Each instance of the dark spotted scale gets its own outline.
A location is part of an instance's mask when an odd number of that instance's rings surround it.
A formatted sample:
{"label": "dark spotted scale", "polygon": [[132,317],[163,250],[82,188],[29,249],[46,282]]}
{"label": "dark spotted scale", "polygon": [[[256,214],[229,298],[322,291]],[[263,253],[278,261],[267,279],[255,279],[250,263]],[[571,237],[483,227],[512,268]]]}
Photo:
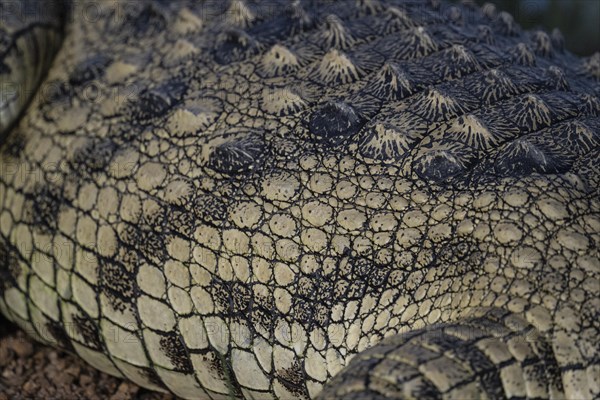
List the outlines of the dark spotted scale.
{"label": "dark spotted scale", "polygon": [[312,115],[309,124],[309,128],[317,141],[331,145],[336,145],[341,143],[345,138],[350,137],[359,131],[363,123],[363,119],[353,107],[345,102],[338,101],[325,104]]}

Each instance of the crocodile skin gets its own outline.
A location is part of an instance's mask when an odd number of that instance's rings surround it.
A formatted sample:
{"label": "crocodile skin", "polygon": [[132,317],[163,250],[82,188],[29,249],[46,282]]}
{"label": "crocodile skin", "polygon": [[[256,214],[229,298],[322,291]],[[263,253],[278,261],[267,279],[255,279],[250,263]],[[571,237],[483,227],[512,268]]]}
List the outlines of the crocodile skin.
{"label": "crocodile skin", "polygon": [[[409,0],[305,1],[179,1],[74,3],[52,21],[64,20],[64,40],[36,96],[0,147],[0,311],[40,340],[71,351],[99,369],[154,390],[170,392],[187,399],[395,398],[584,399],[600,397],[600,53],[583,60],[565,51],[561,32],[523,31],[508,14],[494,8]],[[26,51],[0,52],[0,61],[31,65]]]}

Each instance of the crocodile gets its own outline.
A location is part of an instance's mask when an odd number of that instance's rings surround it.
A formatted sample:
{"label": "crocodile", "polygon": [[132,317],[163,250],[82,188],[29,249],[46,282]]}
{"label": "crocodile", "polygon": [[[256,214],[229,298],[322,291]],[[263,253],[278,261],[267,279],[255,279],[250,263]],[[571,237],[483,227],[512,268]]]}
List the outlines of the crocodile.
{"label": "crocodile", "polygon": [[436,0],[104,1],[94,2],[0,2],[0,114],[5,137],[0,148],[0,311],[40,341],[72,352],[99,370],[184,399],[399,398],[600,399],[600,53],[582,59],[566,50],[561,32],[527,31],[494,5],[450,4]]}

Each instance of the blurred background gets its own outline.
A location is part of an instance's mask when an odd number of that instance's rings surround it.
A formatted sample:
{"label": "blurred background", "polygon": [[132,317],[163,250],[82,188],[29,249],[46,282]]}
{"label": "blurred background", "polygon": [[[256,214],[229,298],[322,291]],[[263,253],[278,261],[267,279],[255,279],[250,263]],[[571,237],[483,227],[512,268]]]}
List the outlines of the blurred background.
{"label": "blurred background", "polygon": [[513,15],[522,27],[527,29],[540,28],[550,32],[557,26],[565,36],[567,49],[576,54],[584,56],[588,56],[600,50],[600,0],[474,0],[481,5],[487,2],[494,3],[499,10],[506,11]]}

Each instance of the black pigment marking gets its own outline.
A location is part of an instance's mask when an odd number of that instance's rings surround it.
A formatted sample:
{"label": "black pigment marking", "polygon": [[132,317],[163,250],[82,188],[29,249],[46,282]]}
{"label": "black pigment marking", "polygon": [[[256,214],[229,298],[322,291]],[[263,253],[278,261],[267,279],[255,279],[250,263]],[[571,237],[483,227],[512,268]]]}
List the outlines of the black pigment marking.
{"label": "black pigment marking", "polygon": [[238,282],[227,282],[215,277],[211,283],[211,291],[217,303],[221,309],[226,310],[225,313],[232,316],[237,315],[244,316],[249,314],[252,303],[252,290],[250,286],[246,284]]}
{"label": "black pigment marking", "polygon": [[193,213],[198,219],[210,225],[217,227],[221,226],[228,216],[228,208],[225,199],[209,194],[204,194],[197,197],[194,202]]}
{"label": "black pigment marking", "polygon": [[111,161],[113,156],[119,147],[115,142],[108,138],[93,138],[75,153],[71,161],[71,166],[76,173],[84,173],[89,174],[106,170]]}
{"label": "black pigment marking", "polygon": [[57,230],[57,222],[59,213],[62,207],[70,203],[64,196],[61,188],[48,184],[49,185],[38,184],[34,188],[32,193],[26,195],[26,205],[25,207],[26,219],[34,229],[47,233]]}
{"label": "black pigment marking", "polygon": [[161,348],[179,372],[188,373],[193,373],[193,366],[187,352],[184,344],[180,335],[174,332],[167,334],[161,334],[160,344]]}
{"label": "black pigment marking", "polygon": [[70,338],[61,322],[53,321],[48,321],[45,326],[48,333],[55,339],[59,346],[69,351],[74,351],[73,345]]}
{"label": "black pigment marking", "polygon": [[[291,308],[290,313],[294,316],[296,320],[304,326],[310,326],[315,317],[314,315],[316,311],[313,307],[311,301],[299,297],[293,299]],[[254,308],[255,313],[256,315],[256,308]]]}
{"label": "black pigment marking", "polygon": [[69,83],[74,86],[80,86],[100,78],[104,75],[104,72],[112,60],[109,56],[102,54],[97,54],[83,61],[76,66],[69,79]]}
{"label": "black pigment marking", "polygon": [[195,226],[195,220],[193,215],[190,211],[186,210],[181,210],[173,208],[167,211],[168,215],[168,220],[172,222],[173,227],[178,233],[192,239],[193,235]]}
{"label": "black pigment marking", "polygon": [[290,368],[288,368],[278,371],[278,379],[280,383],[284,386],[292,393],[296,396],[303,398],[309,398],[308,392],[304,384],[306,377],[304,372],[298,360],[296,359]]}
{"label": "black pigment marking", "polygon": [[0,298],[3,297],[5,291],[13,287],[17,287],[17,280],[22,272],[20,265],[16,256],[16,251],[3,236],[0,235]]}
{"label": "black pigment marking", "polygon": [[140,252],[142,256],[155,263],[162,263],[166,260],[167,254],[166,245],[164,239],[164,234],[150,229],[134,225],[127,224],[120,235],[121,239],[125,245]]}
{"label": "black pigment marking", "polygon": [[20,159],[23,154],[26,144],[26,138],[22,131],[18,130],[15,130],[8,135],[5,143],[1,148],[0,156],[8,158]]}
{"label": "black pigment marking", "polygon": [[112,305],[116,310],[123,311],[127,309],[133,309],[134,301],[138,291],[135,275],[126,269],[124,265],[115,261],[101,260],[100,265],[101,270],[99,274],[101,278],[100,283],[101,290],[107,297]]}
{"label": "black pigment marking", "polygon": [[147,378],[150,383],[164,390],[167,390],[167,388],[160,377],[154,369],[148,368],[141,368],[144,377]]}
{"label": "black pigment marking", "polygon": [[98,323],[85,316],[74,315],[73,319],[76,328],[79,333],[83,338],[86,345],[96,350],[102,350],[102,343],[98,329]]}

